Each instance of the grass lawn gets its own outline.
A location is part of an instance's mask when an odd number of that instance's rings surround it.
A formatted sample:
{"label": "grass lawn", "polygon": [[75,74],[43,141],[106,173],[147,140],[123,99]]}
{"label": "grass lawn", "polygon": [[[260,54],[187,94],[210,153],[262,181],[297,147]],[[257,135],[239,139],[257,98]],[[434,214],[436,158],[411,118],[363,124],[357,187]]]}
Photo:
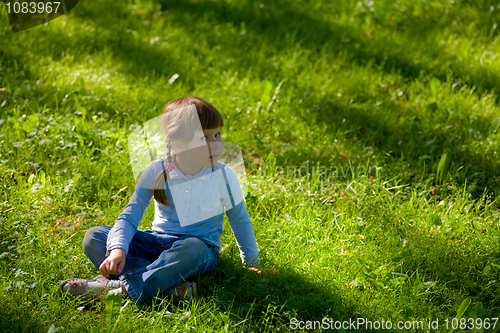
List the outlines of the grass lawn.
{"label": "grass lawn", "polygon": [[[381,0],[377,1],[269,0],[122,0],[81,1],[69,14],[32,29],[12,34],[5,6],[0,6],[0,332],[222,332],[267,332],[316,329],[320,331],[373,332],[368,323],[336,329],[334,321],[392,323],[391,332],[499,331],[500,287],[500,175],[500,89],[500,6],[496,0]],[[98,272],[84,254],[81,245],[85,231],[92,226],[112,225],[132,196],[135,184],[128,153],[128,136],[134,128],[159,114],[166,103],[189,93],[211,102],[225,117],[223,139],[242,147],[249,183],[246,207],[253,222],[262,265],[277,271],[273,277],[260,276],[243,268],[236,243],[226,220],[220,266],[197,278],[201,297],[192,303],[171,304],[164,296],[139,306],[125,299],[122,304],[100,299],[87,303],[58,295],[58,281],[73,277],[92,278]],[[142,230],[150,228],[155,212],[151,203],[141,223]]]}

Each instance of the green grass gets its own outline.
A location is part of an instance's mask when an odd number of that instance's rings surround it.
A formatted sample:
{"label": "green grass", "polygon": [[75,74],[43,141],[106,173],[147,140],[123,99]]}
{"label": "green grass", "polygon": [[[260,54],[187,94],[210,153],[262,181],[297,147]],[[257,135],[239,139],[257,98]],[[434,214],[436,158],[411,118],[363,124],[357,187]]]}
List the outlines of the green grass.
{"label": "green grass", "polygon": [[[85,303],[58,296],[58,281],[72,277],[93,277],[97,272],[80,248],[85,230],[92,226],[113,224],[133,193],[134,179],[129,162],[127,137],[136,126],[158,115],[167,102],[190,93],[212,102],[226,118],[223,139],[241,145],[250,182],[246,205],[253,222],[263,265],[278,272],[271,279],[258,276],[242,268],[238,250],[227,222],[222,239],[226,245],[219,268],[199,278],[201,298],[194,303],[173,305],[161,297],[140,306],[128,302],[114,318],[115,331],[235,331],[290,331],[292,318],[305,321],[364,319],[392,321],[440,319],[439,331],[447,331],[444,321],[463,311],[462,318],[500,318],[500,266],[499,193],[500,118],[498,85],[500,73],[500,7],[496,1],[290,1],[126,1],[120,4],[107,1],[79,3],[69,14],[38,27],[12,34],[5,9],[0,9],[0,332],[74,331],[91,332],[111,331],[103,300]],[[140,228],[149,228],[155,212],[150,206]],[[175,74],[180,75],[172,84],[168,81]]]}

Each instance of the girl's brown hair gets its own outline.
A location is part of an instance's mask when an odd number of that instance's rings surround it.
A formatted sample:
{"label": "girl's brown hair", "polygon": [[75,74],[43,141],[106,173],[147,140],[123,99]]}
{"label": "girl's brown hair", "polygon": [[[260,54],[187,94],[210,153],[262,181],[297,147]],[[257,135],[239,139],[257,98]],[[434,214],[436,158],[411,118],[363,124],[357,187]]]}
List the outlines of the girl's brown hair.
{"label": "girl's brown hair", "polygon": [[[162,114],[168,118],[168,113],[172,111],[184,108],[193,104],[196,108],[198,117],[203,130],[208,129],[213,129],[219,127],[223,127],[223,119],[219,111],[214,106],[200,98],[192,96],[185,96],[169,103],[164,108]],[[172,162],[171,151],[172,145],[171,141],[174,140],[190,141],[193,137],[186,137],[193,132],[179,125],[186,124],[186,121],[171,121],[163,128],[167,146],[167,162]],[[154,199],[159,203],[165,206],[170,206],[170,203],[165,193],[166,184],[168,171],[164,169],[155,177],[155,184],[153,192]],[[183,116],[181,111],[179,117]]]}

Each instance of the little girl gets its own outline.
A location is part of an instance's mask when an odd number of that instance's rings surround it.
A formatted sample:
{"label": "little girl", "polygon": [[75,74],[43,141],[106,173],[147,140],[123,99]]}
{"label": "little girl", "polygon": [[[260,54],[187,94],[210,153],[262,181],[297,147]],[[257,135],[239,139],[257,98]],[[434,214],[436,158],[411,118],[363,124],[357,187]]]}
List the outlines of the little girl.
{"label": "little girl", "polygon": [[[101,274],[92,280],[70,279],[61,282],[61,290],[72,295],[94,296],[118,287],[138,304],[162,292],[188,299],[197,297],[197,283],[186,281],[189,277],[209,271],[217,265],[223,227],[223,215],[225,211],[237,242],[243,262],[253,271],[267,273],[272,271],[258,267],[259,260],[256,242],[251,221],[246,210],[237,176],[229,166],[217,160],[222,153],[223,146],[221,136],[223,121],[221,114],[210,104],[200,98],[187,96],[172,102],[164,108],[161,124],[166,141],[167,157],[153,161],[142,173],[136,185],[134,194],[112,228],[108,226],[93,227],[87,231],[83,241],[83,250]],[[137,228],[153,196],[155,200],[155,217],[152,230],[141,231]]]}

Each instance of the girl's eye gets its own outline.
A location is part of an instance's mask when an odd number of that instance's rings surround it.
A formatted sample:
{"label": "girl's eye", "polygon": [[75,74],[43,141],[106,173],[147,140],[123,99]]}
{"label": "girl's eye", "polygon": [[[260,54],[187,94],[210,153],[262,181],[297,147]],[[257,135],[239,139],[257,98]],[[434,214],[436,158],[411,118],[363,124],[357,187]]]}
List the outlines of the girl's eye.
{"label": "girl's eye", "polygon": [[[217,138],[221,136],[220,132],[216,133],[215,137]],[[199,139],[201,140],[206,140],[207,138],[207,136],[204,136]]]}

